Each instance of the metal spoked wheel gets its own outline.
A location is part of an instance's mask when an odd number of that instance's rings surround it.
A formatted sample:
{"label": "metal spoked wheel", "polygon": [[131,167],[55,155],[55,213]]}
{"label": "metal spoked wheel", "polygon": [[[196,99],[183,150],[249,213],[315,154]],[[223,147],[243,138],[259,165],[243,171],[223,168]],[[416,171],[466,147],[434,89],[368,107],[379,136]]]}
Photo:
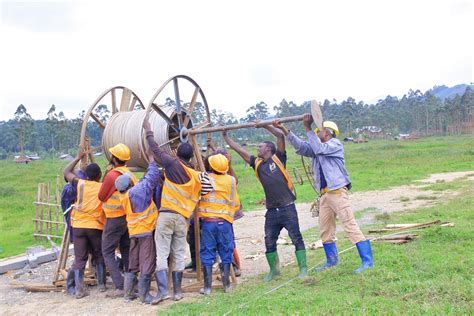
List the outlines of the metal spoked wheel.
{"label": "metal spoked wheel", "polygon": [[87,150],[90,161],[94,161],[93,150],[90,150],[90,136],[88,130],[88,124],[91,120],[97,124],[104,131],[108,123],[109,122],[101,120],[94,112],[94,110],[103,104],[110,105],[112,117],[117,113],[122,112],[128,112],[138,110],[142,110],[145,108],[141,100],[133,91],[126,87],[120,86],[115,86],[105,91],[94,101],[85,114],[81,130],[80,143],[79,150],[83,152]]}
{"label": "metal spoked wheel", "polygon": [[[177,75],[167,80],[157,91],[151,99],[147,107],[147,111],[153,110],[164,119],[167,123],[166,129],[162,129],[162,133],[167,133],[167,142],[159,145],[161,146],[168,145],[173,153],[179,144],[188,140],[186,131],[193,129],[193,130],[203,128],[211,125],[211,119],[208,104],[205,96],[199,85],[190,77],[183,75]],[[191,99],[188,103],[184,103],[181,99],[183,95],[183,90],[191,95]],[[172,86],[172,94],[173,98],[169,98],[169,87]],[[165,90],[168,90],[168,97],[166,94]]]}

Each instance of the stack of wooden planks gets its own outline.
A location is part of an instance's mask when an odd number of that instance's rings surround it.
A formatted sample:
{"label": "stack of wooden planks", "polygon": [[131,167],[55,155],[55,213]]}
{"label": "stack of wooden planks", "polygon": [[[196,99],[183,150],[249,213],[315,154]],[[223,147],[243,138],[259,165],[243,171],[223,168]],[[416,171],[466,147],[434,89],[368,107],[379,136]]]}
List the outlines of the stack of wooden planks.
{"label": "stack of wooden planks", "polygon": [[[407,230],[430,227],[430,226],[439,225],[445,227],[453,227],[455,224],[448,222],[442,222],[440,219],[435,221],[420,223],[398,224],[387,224],[384,228],[380,229],[375,229],[369,230],[369,234],[377,234],[394,233],[387,236],[368,236],[369,239],[373,241],[384,242],[395,244],[402,244],[407,243],[413,240],[419,236],[416,234],[403,234],[403,231]],[[396,232],[400,232],[400,234],[396,234]]]}

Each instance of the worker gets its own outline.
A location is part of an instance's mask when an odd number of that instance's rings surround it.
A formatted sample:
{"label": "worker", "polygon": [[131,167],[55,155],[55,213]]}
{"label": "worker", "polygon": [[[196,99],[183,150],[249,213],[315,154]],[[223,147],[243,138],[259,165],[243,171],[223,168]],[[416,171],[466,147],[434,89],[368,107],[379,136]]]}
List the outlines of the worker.
{"label": "worker", "polygon": [[152,152],[149,156],[150,163],[146,173],[134,187],[129,174],[123,174],[116,179],[115,185],[121,196],[120,195],[122,205],[126,212],[126,217],[130,239],[129,270],[125,272],[124,285],[125,299],[128,300],[135,298],[134,289],[137,279],[137,273],[140,272],[140,277],[138,283],[138,291],[140,302],[147,304],[152,304],[155,299],[150,293],[151,278],[156,266],[156,252],[154,238],[154,233],[158,214],[156,206],[153,200],[154,193],[161,180],[161,172],[153,158]]}
{"label": "worker", "polygon": [[228,136],[226,131],[223,132],[223,137],[227,144],[237,152],[255,171],[256,176],[262,184],[265,194],[267,211],[265,217],[265,238],[266,256],[270,269],[269,273],[263,278],[266,282],[271,281],[276,275],[280,274],[277,246],[278,237],[282,229],[286,228],[291,239],[295,247],[295,253],[300,271],[299,277],[304,279],[307,275],[307,266],[305,245],[300,230],[297,212],[294,202],[296,198],[296,193],[292,182],[285,168],[286,164],[286,152],[284,135],[279,130],[272,126],[264,126],[268,131],[277,137],[277,147],[272,141],[264,141],[258,145],[257,157],[251,155],[243,148],[235,142]]}
{"label": "worker", "polygon": [[[222,154],[228,159],[229,163],[229,168],[227,174],[228,174],[236,179],[236,183],[238,184],[238,179],[234,170],[231,163],[231,156],[228,151],[223,148],[216,148],[210,136],[207,140],[207,146],[212,152],[211,154],[204,158],[204,167],[207,172],[212,172],[209,163],[209,157],[216,154]],[[187,241],[189,245],[191,261],[185,268],[195,272],[196,270],[195,236],[194,229],[194,225],[195,221],[193,215],[190,220],[190,223],[187,236]],[[240,258],[239,258],[237,249],[234,241],[234,248],[232,260],[232,264],[234,271],[236,277],[240,277],[241,273]],[[234,220],[237,220],[245,216],[240,208],[234,216]],[[222,264],[221,269],[222,271]]]}
{"label": "worker", "polygon": [[212,188],[208,175],[194,170],[190,161],[194,154],[193,147],[188,143],[181,143],[177,149],[177,157],[171,155],[162,150],[156,142],[147,116],[144,120],[143,127],[145,131],[147,143],[154,155],[154,160],[165,169],[165,179],[163,185],[161,200],[161,205],[155,231],[155,239],[157,259],[155,276],[157,280],[159,290],[158,292],[157,301],[169,299],[168,286],[168,259],[171,255],[172,264],[173,300],[177,301],[183,298],[181,287],[183,271],[185,267],[184,257],[186,252],[186,238],[188,226],[188,221],[198,203],[201,194],[207,194]]}
{"label": "worker", "polygon": [[80,154],[66,166],[63,172],[65,179],[75,187],[77,194],[73,210],[71,216],[71,225],[74,239],[74,261],[67,275],[67,292],[79,299],[88,295],[84,283],[84,272],[89,254],[92,254],[93,260],[95,264],[99,289],[105,289],[105,271],[104,260],[102,255],[101,244],[102,233],[106,219],[102,206],[102,202],[98,199],[98,195],[101,185],[100,181],[102,174],[99,166],[94,163],[87,165],[85,172],[88,179],[78,179],[76,175],[73,171],[74,167],[86,154]]}
{"label": "worker", "polygon": [[236,213],[240,208],[240,201],[237,190],[237,182],[235,178],[227,174],[229,167],[229,160],[222,154],[216,154],[210,156],[208,160],[210,168],[210,179],[214,189],[202,197],[198,205],[198,217],[202,220],[201,235],[200,255],[203,268],[204,280],[204,288],[201,289],[201,294],[208,295],[211,293],[212,283],[212,267],[215,261],[217,251],[220,257],[222,266],[222,280],[225,293],[231,292],[232,288],[230,282],[230,267],[232,263],[233,251],[235,247],[234,242],[234,237],[232,225]]}
{"label": "worker", "polygon": [[[77,192],[75,187],[65,178],[64,179],[66,183],[63,187],[61,193],[61,207],[66,225],[66,229],[69,231],[70,239],[71,244],[73,241],[72,228],[71,230],[70,222],[71,212],[75,201],[77,196]],[[76,175],[78,179],[87,179],[87,175],[85,174],[85,170],[78,169],[74,169],[72,172]]]}
{"label": "worker", "polygon": [[295,149],[297,154],[313,158],[312,166],[314,171],[315,185],[321,194],[319,216],[320,234],[326,255],[327,263],[316,271],[320,271],[338,264],[338,251],[335,243],[336,233],[336,217],[339,217],[345,231],[352,243],[356,245],[362,261],[361,266],[353,272],[358,273],[373,266],[373,259],[370,241],[365,238],[355,219],[349,203],[348,192],[351,188],[351,182],[345,166],[345,161],[343,144],[338,140],[339,130],[336,124],[331,121],[324,121],[321,130],[317,129],[313,131],[311,127],[313,120],[311,114],[304,114],[303,124],[309,141],[303,141],[278,121],[273,122],[275,126],[281,129]]}
{"label": "worker", "polygon": [[104,260],[109,271],[116,289],[111,293],[107,293],[106,297],[115,298],[124,297],[123,285],[124,287],[124,279],[116,262],[115,257],[115,250],[119,248],[121,254],[124,271],[128,271],[130,242],[126,219],[126,212],[120,202],[120,195],[115,186],[116,179],[121,175],[126,174],[130,175],[131,180],[133,184],[137,183],[136,178],[126,165],[126,161],[130,160],[130,151],[129,147],[120,143],[108,149],[112,156],[108,167],[108,171],[104,177],[103,183],[98,194],[99,199],[104,203],[104,210],[107,220],[102,237],[102,248]]}

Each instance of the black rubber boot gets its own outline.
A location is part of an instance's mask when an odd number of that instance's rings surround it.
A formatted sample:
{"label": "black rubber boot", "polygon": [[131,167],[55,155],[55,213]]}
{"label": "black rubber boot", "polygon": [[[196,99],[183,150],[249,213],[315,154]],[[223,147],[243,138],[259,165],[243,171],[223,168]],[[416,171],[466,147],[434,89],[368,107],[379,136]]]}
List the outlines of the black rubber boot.
{"label": "black rubber boot", "polygon": [[233,288],[230,282],[230,268],[231,264],[223,264],[222,267],[222,280],[224,288],[224,292],[227,293],[228,293],[232,292]]}
{"label": "black rubber boot", "polygon": [[101,264],[97,264],[95,267],[96,273],[96,277],[98,284],[98,288],[100,292],[105,292],[106,290],[106,273],[105,264],[103,263]]}
{"label": "black rubber boot", "polygon": [[84,279],[84,269],[80,270],[74,270],[75,284],[75,295],[76,299],[79,299],[84,297],[88,295],[88,294],[85,288]]}
{"label": "black rubber boot", "polygon": [[181,271],[174,271],[172,272],[173,292],[173,299],[174,301],[178,301],[182,299],[183,298],[182,289],[181,291],[182,278],[183,272]]}
{"label": "black rubber boot", "polygon": [[209,295],[211,294],[212,284],[212,266],[203,266],[204,282],[204,287],[200,289],[200,293],[204,295]]}
{"label": "black rubber boot", "polygon": [[156,281],[158,294],[150,304],[155,305],[164,300],[166,300],[170,298],[168,287],[168,270],[166,269],[162,269],[164,270],[157,271],[155,274]]}
{"label": "black rubber boot", "polygon": [[151,279],[151,275],[149,274],[140,274],[139,280],[138,283],[138,289],[140,302],[146,304],[151,304],[152,302],[155,298],[149,293],[150,289]]}
{"label": "black rubber boot", "polygon": [[241,271],[238,266],[236,262],[235,261],[234,259],[232,262],[232,266],[234,270],[235,275],[236,277],[240,277],[241,275]]}
{"label": "black rubber boot", "polygon": [[67,277],[67,284],[66,282],[67,288],[67,293],[71,295],[75,295],[75,274],[74,270],[70,269],[68,272]]}
{"label": "black rubber boot", "polygon": [[137,283],[137,280],[136,273],[130,272],[126,272],[124,275],[124,299],[127,301],[133,300],[136,298],[135,291],[135,287]]}

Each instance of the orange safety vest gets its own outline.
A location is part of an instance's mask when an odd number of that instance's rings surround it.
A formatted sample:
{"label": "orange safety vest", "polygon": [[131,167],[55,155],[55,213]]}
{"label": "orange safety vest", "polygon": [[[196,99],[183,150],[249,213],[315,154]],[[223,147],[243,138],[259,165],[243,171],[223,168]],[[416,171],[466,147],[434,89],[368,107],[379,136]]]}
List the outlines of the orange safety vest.
{"label": "orange safety vest", "polygon": [[191,216],[199,201],[201,186],[199,178],[199,172],[186,166],[180,161],[181,165],[190,179],[186,184],[178,184],[174,183],[167,178],[165,172],[165,179],[163,186],[161,201],[161,208],[175,211],[187,218]]}
{"label": "orange safety vest", "polygon": [[137,235],[153,232],[155,229],[158,212],[155,204],[152,199],[150,204],[143,212],[137,213],[133,213],[129,195],[129,191],[125,192],[127,193],[121,194],[121,198],[122,204],[126,212],[126,217],[128,229],[130,237]]}
{"label": "orange safety vest", "polygon": [[228,222],[233,223],[235,214],[240,208],[240,201],[236,186],[236,179],[232,176],[225,174],[222,175],[218,174],[210,173],[209,176],[214,189],[202,197],[198,206],[198,211],[199,217],[206,218],[221,218],[227,220]]}
{"label": "orange safety vest", "polygon": [[[270,158],[272,159],[283,174],[286,180],[289,189],[296,198],[296,192],[293,184],[287,171],[283,165],[283,164],[276,155],[274,155]],[[260,180],[258,172],[258,168],[261,163],[262,163],[263,159],[258,157],[255,161],[255,171],[256,177]]]}
{"label": "orange safety vest", "polygon": [[101,186],[101,183],[94,181],[79,179],[77,186],[77,195],[74,207],[71,216],[71,226],[75,228],[87,228],[103,230],[106,220],[103,210],[102,203],[98,198],[98,194]]}
{"label": "orange safety vest", "polygon": [[[125,209],[123,207],[121,203],[120,197],[120,193],[116,190],[107,201],[103,204],[104,211],[107,218],[114,218],[124,216],[126,215]],[[134,185],[138,182],[135,176],[126,166],[121,166],[113,169],[112,171],[117,171],[122,174],[129,174],[132,182]]]}

